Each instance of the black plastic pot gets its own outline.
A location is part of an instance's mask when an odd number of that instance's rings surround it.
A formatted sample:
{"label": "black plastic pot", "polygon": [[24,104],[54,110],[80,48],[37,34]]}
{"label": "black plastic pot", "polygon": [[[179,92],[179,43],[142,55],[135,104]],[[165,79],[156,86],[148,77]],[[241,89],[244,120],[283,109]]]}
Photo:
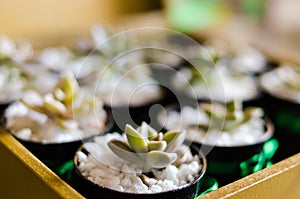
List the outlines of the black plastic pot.
{"label": "black plastic pot", "polygon": [[[154,199],[158,198],[169,199],[191,199],[195,198],[198,194],[200,190],[201,186],[201,180],[205,173],[207,164],[206,159],[199,151],[195,145],[190,146],[194,154],[199,154],[200,160],[202,167],[200,171],[198,176],[196,177],[192,183],[186,185],[174,190],[157,193],[144,194],[130,193],[126,192],[122,192],[114,190],[104,187],[98,185],[89,180],[81,174],[78,168],[78,163],[77,156],[74,157],[74,163],[75,167],[73,173],[73,185],[83,196],[91,199],[96,198],[101,198],[102,196],[106,196],[113,199],[123,198],[134,199],[145,199],[149,198]],[[78,149],[86,154],[89,153],[81,147]]]}
{"label": "black plastic pot", "polygon": [[5,109],[6,111],[7,107],[13,102],[10,102],[6,103],[0,103],[0,119],[3,120],[2,118],[4,117]]}
{"label": "black plastic pot", "polygon": [[300,152],[300,147],[299,143],[300,137],[300,104],[273,96],[271,94],[265,93],[263,100],[263,107],[270,118],[274,123],[275,130],[274,137],[277,138],[280,144],[278,150],[274,159],[276,161],[280,161],[287,158]]}
{"label": "black plastic pot", "polygon": [[284,65],[273,69],[261,75],[260,80],[260,85],[263,92],[264,96],[262,100],[263,107],[271,119],[274,123],[275,129],[275,133],[274,135],[278,140],[280,144],[278,150],[274,159],[276,161],[280,161],[287,158],[300,152],[300,147],[299,143],[300,137],[300,112],[299,91],[296,89],[285,85],[285,81],[288,81],[287,77],[281,77],[280,74],[288,74],[288,71],[283,71],[289,67]]}
{"label": "black plastic pot", "polygon": [[[265,142],[273,138],[274,134],[274,128],[273,124],[269,118],[265,118],[265,133],[255,144],[234,146],[221,146],[204,144],[198,141],[192,140],[186,140],[187,143],[192,143],[196,145],[200,149],[201,153],[205,155],[208,163],[207,170],[206,172],[208,176],[215,177],[220,185],[222,186],[244,177],[241,170],[240,165],[243,162],[248,160],[254,156],[258,155],[262,152]],[[166,113],[172,110],[179,111],[181,110],[178,104],[174,104],[166,107]],[[158,113],[157,117],[156,122],[158,126],[157,128],[161,128],[167,131],[166,127],[162,125],[159,118],[161,113]]]}
{"label": "black plastic pot", "polygon": [[[19,138],[12,133],[13,136],[23,145],[34,155],[38,158],[43,161],[45,160],[46,162],[54,160],[57,161],[63,162],[64,161],[72,160],[77,149],[81,146],[83,142],[90,139],[97,135],[91,136],[77,140],[67,142],[55,143],[44,143],[26,140]],[[102,131],[102,132],[99,130],[99,134],[102,133],[106,133],[106,132],[110,131],[113,125],[113,121],[110,115],[111,114],[107,114],[107,119],[105,123],[105,127]],[[1,122],[5,129],[5,118],[3,118]],[[9,132],[10,132],[8,128],[7,130]]]}
{"label": "black plastic pot", "polygon": [[[258,141],[254,144],[249,145],[231,146],[214,146],[200,143],[196,143],[200,149],[206,156],[208,163],[207,171],[207,175],[215,177],[218,181],[220,186],[226,185],[239,179],[244,177],[243,172],[241,167],[241,163],[249,160],[256,155],[260,155],[262,153],[265,142],[271,139],[274,133],[272,123],[269,121],[265,121],[267,122],[266,129],[264,136]],[[249,175],[255,171],[249,171]],[[254,162],[251,164],[258,164],[258,162]],[[251,166],[256,166],[254,165],[248,165]],[[268,161],[264,159],[263,161]]]}
{"label": "black plastic pot", "polygon": [[153,116],[156,111],[156,107],[155,106],[159,107],[160,106],[164,106],[170,103],[171,102],[170,95],[169,91],[161,86],[161,95],[158,99],[146,102],[144,104],[138,105],[129,105],[127,106],[123,105],[117,106],[111,106],[107,104],[104,105],[104,107],[111,115],[113,119],[114,123],[113,130],[118,132],[122,132],[124,131],[123,126],[124,128],[126,124],[129,124],[135,127],[138,126],[144,121],[148,123],[150,122]]}

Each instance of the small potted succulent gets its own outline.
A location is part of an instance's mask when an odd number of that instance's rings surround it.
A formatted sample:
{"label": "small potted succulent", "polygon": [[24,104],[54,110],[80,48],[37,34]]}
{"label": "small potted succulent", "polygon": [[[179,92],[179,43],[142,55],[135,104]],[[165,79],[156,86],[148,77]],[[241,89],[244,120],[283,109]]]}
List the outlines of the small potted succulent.
{"label": "small potted succulent", "polygon": [[23,92],[26,87],[28,81],[26,75],[22,69],[22,65],[31,57],[32,53],[32,48],[30,42],[15,42],[10,39],[6,37],[2,37],[0,40],[0,94],[1,92],[0,101],[0,108],[1,114],[4,109],[11,103],[16,100],[17,100],[21,97]]}
{"label": "small potted succulent", "polygon": [[96,100],[83,89],[79,87],[72,73],[68,72],[61,75],[53,89],[49,93],[41,94],[33,90],[26,91],[21,99],[9,105],[5,112],[3,124],[8,131],[12,133],[21,143],[40,159],[54,158],[59,159],[70,159],[81,144],[83,140],[102,133],[109,127],[108,122],[109,121],[107,113],[103,108],[100,100]]}
{"label": "small potted succulent", "polygon": [[298,140],[300,139],[300,130],[299,126],[300,116],[299,112],[300,110],[300,102],[299,98],[300,94],[300,70],[298,65],[285,64],[281,63],[278,67],[268,71],[261,75],[259,83],[264,93],[263,107],[264,107],[274,122],[275,128],[275,136],[279,139],[280,145],[278,151],[277,160],[279,161],[297,153],[300,151]]}
{"label": "small potted succulent", "polygon": [[220,102],[227,102],[233,99],[241,101],[246,105],[248,101],[252,106],[251,101],[257,101],[256,99],[260,97],[260,91],[257,83],[255,74],[266,67],[266,60],[261,54],[250,47],[240,51],[245,53],[240,53],[228,52],[228,49],[218,51],[218,48],[214,47],[211,45],[206,44],[203,48],[194,50],[189,59],[191,62],[181,69],[173,78],[172,83],[174,90],[180,92],[184,96],[199,100],[212,100]]}
{"label": "small potted succulent", "polygon": [[104,194],[112,198],[194,198],[199,190],[200,186],[200,180],[205,172],[206,166],[206,162],[205,158],[190,146],[184,144],[185,136],[184,131],[169,131],[164,133],[156,131],[146,123],[142,122],[141,126],[136,129],[127,123],[124,134],[114,133],[109,133],[105,135],[96,137],[91,141],[86,143],[78,151],[74,159],[76,173],[79,178],[77,183],[79,191],[89,198],[96,198]]}
{"label": "small potted succulent", "polygon": [[68,65],[74,73],[80,85],[90,88],[103,102],[106,109],[111,112],[118,121],[119,128],[123,128],[126,123],[133,123],[127,118],[133,118],[135,123],[139,123],[144,120],[150,120],[146,117],[146,113],[151,105],[158,103],[162,103],[165,99],[164,90],[160,85],[153,77],[149,65],[143,59],[142,51],[135,42],[130,32],[124,32],[113,34],[107,27],[96,25],[91,28],[92,37],[90,41],[81,42],[76,48],[71,51],[74,53],[74,58],[70,61]]}
{"label": "small potted succulent", "polygon": [[217,177],[220,184],[225,184],[233,181],[241,177],[243,172],[240,167],[240,163],[249,159],[255,155],[262,153],[264,144],[273,136],[273,126],[270,120],[264,118],[262,109],[257,107],[247,107],[243,109],[241,103],[235,99],[224,104],[215,102],[202,102],[196,107],[188,106],[184,106],[180,109],[174,105],[167,108],[167,111],[164,115],[163,112],[158,115],[158,122],[167,130],[173,127],[186,131],[187,134],[186,139],[193,143],[197,143],[200,148],[206,156],[208,163],[207,174]]}

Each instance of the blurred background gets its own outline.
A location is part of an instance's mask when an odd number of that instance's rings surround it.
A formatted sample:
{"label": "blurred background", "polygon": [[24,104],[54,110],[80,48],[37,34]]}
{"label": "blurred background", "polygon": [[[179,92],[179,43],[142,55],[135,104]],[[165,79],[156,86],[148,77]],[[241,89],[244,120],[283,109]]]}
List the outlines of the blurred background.
{"label": "blurred background", "polygon": [[25,1],[19,0],[1,0],[0,17],[1,33],[16,36],[55,35],[65,33],[77,32],[89,28],[91,24],[98,23],[105,23],[112,24],[126,16],[131,14],[148,12],[155,10],[162,10],[166,11],[170,24],[183,31],[188,31],[207,28],[218,25],[219,26],[226,22],[234,16],[245,19],[264,27],[277,33],[292,35],[297,34],[300,30],[300,19],[298,9],[300,6],[300,2],[296,0],[198,0],[154,0],[150,1],[128,0],[124,1],[120,0],[112,0],[108,1],[100,0],[66,0],[62,1],[54,0],[29,0]]}
{"label": "blurred background", "polygon": [[[300,2],[297,0],[186,0],[153,0],[149,1],[131,0],[112,0],[108,1],[100,0],[66,0],[62,1],[54,0],[0,0],[1,4],[0,9],[0,33],[11,37],[36,39],[41,38],[46,42],[45,37],[48,40],[68,37],[86,34],[91,26],[96,23],[112,26],[117,24],[124,26],[125,22],[131,21],[131,25],[135,27],[147,26],[167,26],[186,33],[195,32],[207,36],[215,36],[237,40],[241,38],[255,38],[262,47],[272,48],[276,50],[276,46],[281,46],[281,52],[278,48],[278,55],[288,50],[293,53],[299,50],[300,40],[298,37],[300,30],[300,18],[299,14]],[[146,15],[154,12],[159,14]],[[146,16],[146,24],[144,21]]]}

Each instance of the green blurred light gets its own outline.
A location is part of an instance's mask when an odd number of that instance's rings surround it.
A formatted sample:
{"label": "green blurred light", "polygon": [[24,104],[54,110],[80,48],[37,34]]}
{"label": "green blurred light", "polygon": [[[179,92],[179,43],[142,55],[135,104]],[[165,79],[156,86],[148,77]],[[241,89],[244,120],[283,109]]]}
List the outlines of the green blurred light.
{"label": "green blurred light", "polygon": [[226,19],[225,14],[227,10],[225,9],[224,5],[219,2],[221,1],[211,0],[171,0],[168,8],[167,9],[167,13],[170,24],[176,29],[180,31],[187,32],[203,29],[207,28],[218,23],[223,20]]}

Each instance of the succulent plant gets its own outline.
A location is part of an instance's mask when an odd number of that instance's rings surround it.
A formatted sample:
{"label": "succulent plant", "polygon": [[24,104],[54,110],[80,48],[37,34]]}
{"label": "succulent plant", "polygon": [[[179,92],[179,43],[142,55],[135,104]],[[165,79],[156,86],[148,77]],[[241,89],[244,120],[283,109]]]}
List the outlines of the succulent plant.
{"label": "succulent plant", "polygon": [[257,107],[246,107],[244,110],[242,107],[242,103],[236,100],[232,100],[224,104],[216,103],[204,103],[200,104],[200,108],[205,111],[207,115],[209,115],[211,121],[210,123],[202,124],[192,124],[192,126],[196,126],[196,127],[204,129],[206,131],[210,128],[216,128],[221,129],[224,131],[228,131],[248,122],[251,118],[256,117],[262,117],[263,115],[263,111],[261,108]]}
{"label": "succulent plant", "polygon": [[185,131],[169,131],[163,134],[162,132],[158,132],[151,127],[145,122],[142,122],[141,126],[136,129],[134,129],[131,125],[127,124],[125,128],[125,132],[127,140],[127,142],[114,139],[109,141],[108,144],[109,147],[117,156],[130,162],[133,162],[141,166],[141,167],[144,172],[148,172],[154,169],[161,169],[166,167],[171,164],[176,165],[180,165],[184,160],[184,151],[185,149],[183,143],[185,139]]}
{"label": "succulent plant", "polygon": [[3,37],[0,37],[0,64],[3,65],[14,67],[20,67],[19,64],[21,64],[25,62],[31,58],[32,54],[32,48],[31,43],[27,42],[29,41],[16,42],[5,36],[1,36]]}
{"label": "succulent plant", "polygon": [[73,128],[75,124],[73,119],[74,117],[74,112],[87,108],[85,105],[91,106],[93,106],[93,101],[83,100],[81,105],[77,107],[73,107],[73,103],[79,91],[79,87],[76,80],[72,74],[73,73],[66,73],[59,78],[57,82],[52,91],[42,95],[34,91],[27,92],[21,100],[21,102],[31,109],[37,112],[41,113],[45,115],[50,119],[51,119],[63,129],[69,129]]}

